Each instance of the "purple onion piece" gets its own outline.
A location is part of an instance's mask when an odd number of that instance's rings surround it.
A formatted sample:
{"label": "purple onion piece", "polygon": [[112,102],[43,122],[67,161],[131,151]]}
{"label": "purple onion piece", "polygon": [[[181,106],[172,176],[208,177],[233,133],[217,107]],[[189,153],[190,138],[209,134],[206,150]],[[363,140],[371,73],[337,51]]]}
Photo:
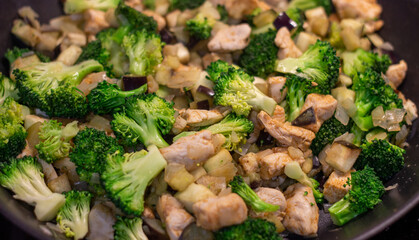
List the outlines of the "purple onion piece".
{"label": "purple onion piece", "polygon": [[143,76],[123,76],[122,79],[125,92],[126,91],[134,90],[142,86],[147,83],[147,77]]}
{"label": "purple onion piece", "polygon": [[161,39],[164,42],[168,44],[170,44],[176,41],[175,37],[169,30],[165,28],[166,29],[164,29],[160,31]]}
{"label": "purple onion piece", "polygon": [[209,102],[208,100],[205,100],[197,102],[197,108],[200,109],[209,110],[210,106]]}
{"label": "purple onion piece", "polygon": [[321,166],[319,160],[317,156],[314,156],[312,159],[313,165],[313,169],[316,169],[320,167]]}
{"label": "purple onion piece", "polygon": [[202,85],[201,85],[197,88],[197,92],[199,92],[211,97],[213,97],[215,94],[214,90],[210,88],[206,87]]}
{"label": "purple onion piece", "polygon": [[288,27],[286,28],[290,31],[298,26],[298,25],[296,22],[289,18],[289,17],[285,12],[281,12],[274,21],[274,23],[273,23],[277,30],[278,30],[283,27]]}
{"label": "purple onion piece", "polygon": [[316,118],[313,107],[310,107],[302,113],[294,120],[292,121],[292,125],[297,126],[304,126],[316,123]]}

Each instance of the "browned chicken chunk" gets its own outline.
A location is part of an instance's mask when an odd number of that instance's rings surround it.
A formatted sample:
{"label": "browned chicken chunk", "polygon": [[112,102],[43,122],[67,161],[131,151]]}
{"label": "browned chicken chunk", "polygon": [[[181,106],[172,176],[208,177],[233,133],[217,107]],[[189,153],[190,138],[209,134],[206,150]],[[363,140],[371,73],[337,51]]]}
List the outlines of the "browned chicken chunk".
{"label": "browned chicken chunk", "polygon": [[348,18],[362,18],[367,20],[378,19],[382,11],[382,7],[378,4],[376,0],[333,0],[333,3],[341,19]]}
{"label": "browned chicken chunk", "polygon": [[213,52],[232,52],[244,49],[248,45],[251,29],[248,24],[241,24],[239,25],[235,25],[219,30],[215,35],[210,41],[208,45],[209,50]]}
{"label": "browned chicken chunk", "polygon": [[324,191],[323,189],[324,196],[327,201],[332,204],[338,201],[344,197],[348,192],[350,187],[347,183],[348,179],[351,177],[351,173],[352,171],[346,173],[342,173],[338,171],[333,171],[324,185]]}
{"label": "browned chicken chunk", "polygon": [[302,54],[301,50],[297,47],[291,37],[291,35],[289,31],[286,27],[283,27],[278,30],[275,40],[275,44],[279,49],[278,53],[278,57],[281,61],[281,59],[290,58],[297,58],[301,56]]}

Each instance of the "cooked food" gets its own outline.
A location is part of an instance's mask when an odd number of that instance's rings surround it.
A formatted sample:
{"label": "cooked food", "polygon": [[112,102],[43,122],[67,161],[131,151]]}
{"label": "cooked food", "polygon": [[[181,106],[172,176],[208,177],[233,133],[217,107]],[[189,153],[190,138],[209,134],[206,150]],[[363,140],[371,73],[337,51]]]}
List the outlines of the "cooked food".
{"label": "cooked food", "polygon": [[230,240],[253,239],[282,239],[282,235],[290,233],[315,238],[319,228],[320,209],[328,209],[327,216],[339,227],[375,207],[386,192],[385,184],[404,167],[404,157],[409,131],[418,115],[416,105],[396,89],[403,83],[408,67],[404,60],[394,62],[388,54],[393,48],[377,34],[384,23],[379,17],[383,8],[374,0],[127,0],[64,0],[64,14],[41,24],[35,11],[29,6],[21,8],[11,31],[27,48],[12,47],[4,56],[10,64],[10,72],[0,74],[0,185],[12,191],[15,198],[32,206],[38,220],[51,222],[47,225],[54,235],[75,239],[207,239]]}

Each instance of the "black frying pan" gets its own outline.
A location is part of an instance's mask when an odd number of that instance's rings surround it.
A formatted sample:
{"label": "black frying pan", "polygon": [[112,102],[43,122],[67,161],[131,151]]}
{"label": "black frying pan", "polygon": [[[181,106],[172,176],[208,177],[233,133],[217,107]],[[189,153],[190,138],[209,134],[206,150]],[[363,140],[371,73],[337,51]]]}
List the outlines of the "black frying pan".
{"label": "black frying pan", "polygon": [[[321,211],[319,226],[319,239],[366,239],[381,231],[416,206],[419,201],[419,165],[417,161],[419,145],[419,137],[416,127],[413,127],[409,142],[411,147],[407,151],[406,167],[387,183],[387,186],[398,183],[398,187],[383,196],[383,202],[373,210],[359,217],[338,230],[333,226],[330,219]],[[407,78],[401,89],[405,95],[419,105],[419,33],[417,29],[419,22],[419,0],[380,0],[384,10],[382,17],[386,23],[381,33],[385,40],[391,42],[396,50],[394,56],[395,60],[405,59],[409,67]],[[5,50],[19,43],[9,34],[13,21],[17,16],[17,11],[21,6],[30,5],[40,14],[41,22],[47,22],[50,18],[62,15],[59,0],[0,0],[0,57],[4,54]],[[45,224],[36,221],[31,208],[13,199],[10,193],[4,189],[0,187],[0,212],[22,229],[39,239],[53,239],[44,232],[41,226]],[[3,59],[0,70],[6,73],[7,69]]]}

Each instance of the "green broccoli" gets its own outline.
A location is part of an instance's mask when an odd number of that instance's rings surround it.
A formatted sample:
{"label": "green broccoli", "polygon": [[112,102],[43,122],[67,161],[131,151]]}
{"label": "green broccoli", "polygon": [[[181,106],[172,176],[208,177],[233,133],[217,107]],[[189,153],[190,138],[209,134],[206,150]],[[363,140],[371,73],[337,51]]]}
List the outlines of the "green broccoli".
{"label": "green broccoli", "polygon": [[[107,73],[108,78],[109,77],[113,77],[117,75],[113,72],[113,66],[109,63],[110,59],[110,53],[107,49],[103,48],[102,44],[100,40],[94,40],[96,41],[89,42],[83,49],[83,50],[76,63],[77,64],[87,60],[95,60],[99,62],[104,68],[104,69]],[[110,41],[112,40],[107,40]]]}
{"label": "green broccoli", "polygon": [[287,90],[286,100],[287,104],[286,107],[287,117],[288,121],[292,121],[298,117],[303,106],[305,102],[306,97],[311,93],[319,91],[317,87],[313,87],[312,82],[304,78],[294,75],[289,75],[286,81],[285,86]]}
{"label": "green broccoli", "polygon": [[324,122],[317,133],[315,138],[312,142],[310,146],[314,156],[318,156],[322,150],[327,146],[325,145],[331,144],[334,140],[336,138],[344,134],[345,133],[350,131],[350,127],[349,124],[345,126],[338,120],[334,117],[333,117],[328,120]]}
{"label": "green broccoli", "polygon": [[14,81],[13,81],[9,78],[1,73],[0,74],[0,104],[2,104],[5,100],[6,98],[10,97],[14,99],[14,100],[18,100],[19,98],[18,94],[18,90]]}
{"label": "green broccoli", "polygon": [[0,171],[0,185],[14,192],[15,193],[14,198],[21,200],[35,207],[34,211],[38,220],[43,221],[49,221],[54,219],[60,208],[64,205],[65,201],[64,195],[52,192],[47,186],[43,178],[42,168],[34,157],[25,157],[21,159],[13,159],[7,164],[2,164]]}
{"label": "green broccoli", "polygon": [[148,9],[155,10],[156,5],[155,4],[155,0],[144,0],[143,2],[144,6]]}
{"label": "green broccoli", "polygon": [[383,107],[384,111],[386,110],[398,108],[403,108],[402,101],[391,87],[387,85],[381,74],[371,69],[367,69],[364,73],[357,74],[353,79],[352,91],[353,89],[356,93],[355,98],[355,103],[357,111],[354,116],[351,116],[353,120],[362,131],[367,131],[374,127],[372,119],[371,113],[376,107],[381,106]]}
{"label": "green broccoli", "polygon": [[17,103],[11,97],[7,97],[0,107],[0,162],[4,162],[19,155],[26,146],[26,140],[27,132],[22,125],[23,119],[24,106]]}
{"label": "green broccoli", "polygon": [[290,177],[289,178],[297,180],[300,183],[306,186],[311,188],[315,199],[318,204],[323,203],[324,199],[323,200],[323,195],[318,188],[319,187],[319,183],[314,179],[313,178],[309,178],[302,170],[298,162],[294,161],[289,163],[285,166],[285,167],[284,171],[286,176]]}
{"label": "green broccoli", "polygon": [[367,142],[361,145],[362,152],[358,158],[355,163],[354,168],[358,170],[361,170],[367,166],[373,168],[377,175],[382,181],[386,181],[390,179],[393,175],[400,171],[404,166],[404,159],[403,155],[406,151],[399,147],[390,143],[386,140],[374,140],[371,142]]}
{"label": "green broccoli", "polygon": [[[204,129],[209,131],[215,134],[221,134],[225,136],[226,140],[223,147],[230,151],[236,150],[242,144],[246,143],[247,137],[253,131],[254,127],[252,121],[248,120],[245,116],[238,116],[233,113],[228,114],[221,122],[214,124]],[[197,132],[191,131],[189,132],[183,132],[174,137],[172,141],[177,141],[180,137],[188,136]]]}
{"label": "green broccoli", "polygon": [[212,28],[215,22],[213,19],[209,19],[201,14],[197,14],[194,18],[190,19],[186,22],[186,29],[189,33],[191,37],[197,40],[204,40],[208,39],[211,35]]}
{"label": "green broccoli", "polygon": [[30,54],[31,52],[36,54],[41,62],[50,62],[50,58],[36,51],[34,52],[31,50],[27,48],[21,48],[15,47],[11,49],[6,50],[5,57],[8,61],[11,66],[16,60],[17,59],[25,55],[26,54]]}
{"label": "green broccoli", "polygon": [[122,46],[125,52],[129,59],[129,70],[131,74],[139,76],[147,76],[155,72],[155,67],[162,62],[163,58],[162,53],[162,43],[159,35],[153,33],[149,33],[144,30],[131,32],[123,38]]}
{"label": "green broccoli", "polygon": [[147,91],[147,84],[145,84],[139,88],[134,90],[128,91],[122,91],[117,84],[111,84],[105,81],[99,83],[97,87],[92,90],[87,96],[90,108],[95,114],[106,114],[110,113],[114,111],[118,111],[125,103],[127,97],[143,94]]}
{"label": "green broccoli", "polygon": [[343,73],[353,78],[358,73],[364,73],[367,69],[371,69],[379,73],[386,73],[388,68],[391,63],[391,61],[388,55],[384,54],[380,56],[376,53],[366,51],[360,48],[353,52],[345,52],[341,54],[341,57],[343,62],[342,69]]}
{"label": "green broccoli", "polygon": [[73,140],[75,146],[73,150],[70,154],[70,160],[75,163],[77,172],[80,177],[80,179],[89,183],[90,183],[93,175],[96,174],[100,174],[102,171],[108,154],[112,154],[116,152],[123,153],[123,148],[119,146],[116,139],[112,137],[107,136],[105,132],[92,128],[86,128],[77,134]]}
{"label": "green broccoli", "polygon": [[113,227],[115,231],[114,238],[116,240],[144,240],[148,239],[144,232],[142,227],[143,223],[142,219],[138,217],[130,219],[128,218],[117,217],[117,221]]}
{"label": "green broccoli", "polygon": [[344,198],[332,205],[328,210],[335,225],[341,226],[361,214],[372,208],[376,205],[381,202],[380,197],[384,194],[385,190],[383,185],[379,178],[375,174],[374,170],[367,166],[362,170],[351,173],[351,179],[348,179],[347,185],[348,183],[351,188]]}
{"label": "green broccoli", "polygon": [[249,45],[244,49],[242,54],[239,60],[239,65],[245,69],[250,75],[255,75],[261,77],[265,77],[274,72],[277,58],[278,48],[274,42],[276,35],[276,31],[270,29],[268,32],[260,34],[255,35],[250,41]]}
{"label": "green broccoli", "polygon": [[157,24],[153,17],[148,16],[128,6],[123,2],[125,1],[121,1],[121,2],[118,6],[115,11],[115,15],[122,26],[128,26],[128,30],[140,30],[138,31],[144,30],[147,32],[153,33],[157,32],[158,25]]}
{"label": "green broccoli", "polygon": [[57,160],[67,157],[72,147],[70,142],[72,138],[76,136],[79,130],[77,125],[77,121],[74,121],[68,124],[62,129],[62,123],[58,122],[55,120],[50,120],[42,123],[39,134],[40,143],[35,146],[38,151],[40,158],[44,160],[49,163],[52,163]]}
{"label": "green broccoli", "polygon": [[330,44],[330,43],[318,40],[315,44],[310,46],[307,51],[303,53],[303,55],[298,58],[288,58],[278,61],[276,65],[276,71],[286,74],[294,74],[307,79],[313,81],[317,84],[318,93],[325,94],[329,94],[331,89],[334,87],[338,79],[339,74],[340,62],[339,57],[336,56],[336,52]]}
{"label": "green broccoli", "polygon": [[228,21],[229,17],[228,11],[226,9],[224,5],[220,4],[218,4],[217,7],[217,11],[218,11],[220,15],[220,19],[219,21],[226,23]]}
{"label": "green broccoli", "polygon": [[206,0],[170,0],[171,6],[170,8],[173,10],[176,9],[182,10],[183,11],[187,9],[194,9],[202,5],[205,1]]}
{"label": "green broccoli", "polygon": [[73,238],[74,240],[83,239],[88,232],[88,218],[90,210],[90,203],[93,196],[91,193],[84,191],[77,191],[73,190],[66,193],[65,196],[65,204],[59,211],[56,218],[57,224],[64,233],[68,238]]}
{"label": "green broccoli", "polygon": [[223,106],[230,106],[235,114],[248,116],[252,108],[256,110],[263,110],[272,116],[277,104],[275,100],[265,95],[253,84],[254,78],[249,75],[240,69],[234,69],[230,68],[226,73],[222,72],[214,88],[215,93],[214,100],[215,104]]}
{"label": "green broccoli", "polygon": [[92,9],[105,11],[111,8],[116,8],[121,0],[65,0],[64,3],[64,12],[67,14],[71,14],[84,12],[85,10]]}
{"label": "green broccoli", "polygon": [[218,240],[282,240],[282,237],[276,232],[276,228],[274,223],[261,219],[254,219],[250,218],[238,225],[229,226],[215,232],[215,239]]}
{"label": "green broccoli", "polygon": [[60,62],[40,63],[29,66],[22,69],[15,69],[13,73],[16,79],[16,84],[19,91],[19,96],[22,103],[31,107],[35,107],[45,111],[51,117],[68,117],[83,118],[87,113],[87,103],[85,98],[81,91],[76,88],[87,74],[97,71],[104,70],[101,64],[93,60],[89,60],[73,66],[67,66]]}
{"label": "green broccoli", "polygon": [[164,147],[168,146],[167,142],[161,136],[169,133],[175,121],[173,103],[170,103],[159,97],[154,94],[150,94],[137,97],[133,97],[126,100],[123,112],[114,114],[114,119],[111,123],[112,128],[118,138],[122,140],[124,144],[130,146],[135,145],[141,142],[146,146],[155,145],[159,147]]}
{"label": "green broccoli", "polygon": [[288,9],[299,9],[303,11],[319,7],[323,7],[328,15],[329,14],[333,11],[332,10],[333,6],[331,0],[291,0],[288,6]]}
{"label": "green broccoli", "polygon": [[101,177],[103,185],[109,196],[116,204],[122,210],[127,214],[132,214],[140,217],[144,209],[144,195],[147,187],[152,180],[164,169],[167,164],[159,150],[154,144],[148,147],[148,152],[144,150],[140,151],[140,152],[128,153],[123,156],[119,154],[109,154],[103,171]]}
{"label": "green broccoli", "polygon": [[238,194],[254,211],[259,212],[274,212],[278,210],[279,209],[279,205],[275,205],[268,203],[264,201],[252,190],[248,184],[246,184],[241,176],[235,176],[233,180],[229,182],[229,187],[231,187],[232,192]]}
{"label": "green broccoli", "polygon": [[227,73],[230,68],[234,68],[234,67],[226,62],[221,60],[217,60],[217,61],[210,63],[206,69],[206,71],[208,74],[207,78],[215,83],[219,78],[222,73]]}

